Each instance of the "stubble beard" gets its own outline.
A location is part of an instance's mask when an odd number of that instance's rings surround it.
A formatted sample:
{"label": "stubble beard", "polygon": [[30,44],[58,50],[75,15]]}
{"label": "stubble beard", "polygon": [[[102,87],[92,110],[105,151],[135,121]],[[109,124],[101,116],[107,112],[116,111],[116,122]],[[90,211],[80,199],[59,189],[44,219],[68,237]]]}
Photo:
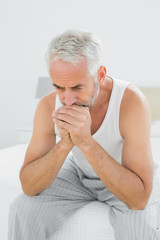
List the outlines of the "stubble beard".
{"label": "stubble beard", "polygon": [[94,87],[90,101],[87,103],[75,103],[72,105],[83,106],[81,107],[86,107],[90,108],[93,107],[95,101],[99,94],[99,86],[97,82],[94,82]]}
{"label": "stubble beard", "polygon": [[[79,103],[75,103],[72,105],[83,106],[81,107],[86,107],[90,108],[93,107],[95,101],[99,94],[99,86],[97,82],[94,82],[94,87],[90,101],[88,103],[84,102],[83,104],[83,102]],[[62,105],[65,106],[66,104],[62,102]]]}

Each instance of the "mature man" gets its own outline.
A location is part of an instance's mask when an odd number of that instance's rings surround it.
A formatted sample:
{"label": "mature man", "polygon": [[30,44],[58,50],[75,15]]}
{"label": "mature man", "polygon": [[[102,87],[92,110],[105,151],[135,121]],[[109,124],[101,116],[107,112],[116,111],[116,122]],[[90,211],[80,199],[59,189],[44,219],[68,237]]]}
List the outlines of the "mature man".
{"label": "mature man", "polygon": [[[150,142],[150,112],[148,103],[141,91],[129,82],[117,80],[106,75],[106,69],[102,64],[102,54],[101,43],[93,34],[78,30],[70,30],[54,38],[50,43],[46,57],[49,71],[55,91],[43,97],[39,103],[35,115],[33,133],[20,174],[20,179],[24,193],[19,196],[10,207],[9,224],[9,240],[43,240],[49,237],[67,217],[86,204],[94,200],[102,201],[110,206],[110,220],[114,230],[116,240],[160,240],[160,232],[158,222],[158,210],[160,214],[160,191],[157,186],[156,178],[153,174],[153,163]],[[56,135],[59,135],[60,139],[56,144]],[[73,155],[66,158],[71,150]]]}

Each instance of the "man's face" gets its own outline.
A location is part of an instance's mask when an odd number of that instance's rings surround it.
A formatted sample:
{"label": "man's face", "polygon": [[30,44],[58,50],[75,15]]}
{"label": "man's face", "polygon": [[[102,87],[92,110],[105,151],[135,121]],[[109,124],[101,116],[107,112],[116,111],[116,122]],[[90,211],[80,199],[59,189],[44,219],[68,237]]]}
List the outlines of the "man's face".
{"label": "man's face", "polygon": [[60,100],[63,105],[67,105],[70,106],[74,104],[75,105],[90,107],[92,107],[96,98],[97,97],[99,92],[99,88],[98,84],[99,83],[95,84],[93,77],[89,76],[87,66],[86,60],[84,58],[82,61],[75,66],[73,66],[73,64],[60,60],[52,61],[51,59],[50,68],[50,73],[55,90],[58,95]]}

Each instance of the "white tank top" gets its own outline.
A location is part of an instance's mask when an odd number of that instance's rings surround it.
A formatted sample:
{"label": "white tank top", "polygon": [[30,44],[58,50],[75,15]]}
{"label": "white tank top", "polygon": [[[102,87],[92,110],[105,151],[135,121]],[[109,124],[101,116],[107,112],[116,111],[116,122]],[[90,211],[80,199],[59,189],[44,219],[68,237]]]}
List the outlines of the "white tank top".
{"label": "white tank top", "polygon": [[[126,88],[126,87],[131,83],[126,81],[115,79],[113,79],[113,86],[108,107],[107,112],[103,121],[100,127],[96,132],[96,133],[92,135],[96,142],[100,144],[109,155],[116,161],[121,164],[121,160],[123,143],[123,139],[120,134],[119,127],[119,117],[120,107],[124,92]],[[75,146],[74,146],[71,151],[73,156],[76,163],[86,176],[90,178],[99,178],[94,170],[85,157],[81,150]],[[55,109],[57,109],[62,106],[62,105],[59,99],[58,94],[56,97],[56,102]],[[59,136],[60,137],[58,130],[55,125],[55,134]]]}

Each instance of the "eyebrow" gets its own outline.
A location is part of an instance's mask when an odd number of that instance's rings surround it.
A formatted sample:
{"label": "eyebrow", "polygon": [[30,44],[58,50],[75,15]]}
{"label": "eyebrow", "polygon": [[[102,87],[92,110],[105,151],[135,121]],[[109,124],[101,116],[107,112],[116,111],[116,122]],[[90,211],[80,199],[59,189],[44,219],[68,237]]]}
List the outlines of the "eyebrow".
{"label": "eyebrow", "polygon": [[[72,87],[70,88],[72,89],[81,87],[85,86],[82,84],[78,84]],[[53,82],[53,86],[58,88],[62,88],[63,89],[65,87],[62,87],[54,83]]]}

